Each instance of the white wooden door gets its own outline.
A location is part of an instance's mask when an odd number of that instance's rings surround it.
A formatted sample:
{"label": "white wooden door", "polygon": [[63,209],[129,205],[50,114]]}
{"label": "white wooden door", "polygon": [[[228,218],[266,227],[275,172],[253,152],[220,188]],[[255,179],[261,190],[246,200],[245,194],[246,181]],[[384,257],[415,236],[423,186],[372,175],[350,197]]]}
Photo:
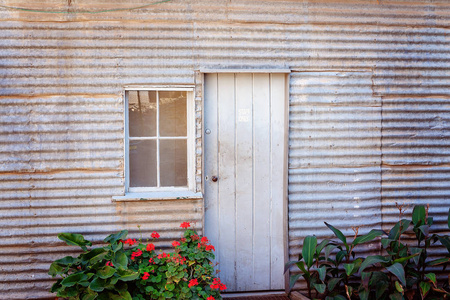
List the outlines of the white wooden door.
{"label": "white wooden door", "polygon": [[218,74],[205,74],[205,111],[205,234],[216,247],[216,259],[219,264],[219,277],[228,287],[227,291],[248,291],[281,290],[285,288],[284,283],[285,244],[287,165],[287,113],[286,74],[244,73],[220,73]]}

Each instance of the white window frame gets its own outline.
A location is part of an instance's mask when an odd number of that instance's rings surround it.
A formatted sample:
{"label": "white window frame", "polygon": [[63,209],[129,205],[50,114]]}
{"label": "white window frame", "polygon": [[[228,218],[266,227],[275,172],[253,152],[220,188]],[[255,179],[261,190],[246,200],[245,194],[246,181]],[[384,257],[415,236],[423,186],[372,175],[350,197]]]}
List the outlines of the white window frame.
{"label": "white window frame", "polygon": [[[125,139],[124,143],[125,165],[125,195],[130,195],[135,194],[139,197],[161,198],[161,195],[156,194],[160,192],[170,198],[170,192],[174,192],[177,195],[183,195],[183,192],[195,192],[195,116],[194,93],[194,86],[127,86],[124,90],[124,110],[125,114],[124,123]],[[187,187],[130,187],[129,141],[130,141],[129,132],[129,118],[128,97],[129,91],[187,91],[187,167]],[[157,109],[157,128],[159,128],[159,109]],[[159,163],[157,165],[158,179],[160,174]],[[157,160],[159,161],[159,144],[157,150]],[[158,129],[155,139],[160,140]]]}

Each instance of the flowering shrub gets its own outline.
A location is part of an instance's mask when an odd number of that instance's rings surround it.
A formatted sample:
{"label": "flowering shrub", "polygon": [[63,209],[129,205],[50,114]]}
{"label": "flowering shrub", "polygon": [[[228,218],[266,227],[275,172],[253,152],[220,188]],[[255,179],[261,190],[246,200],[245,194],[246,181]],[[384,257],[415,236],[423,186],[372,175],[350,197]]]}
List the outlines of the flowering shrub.
{"label": "flowering shrub", "polygon": [[[180,227],[186,229],[182,238],[178,241],[173,241],[172,244],[176,251],[168,253],[162,252],[156,253],[153,243],[145,244],[140,243],[135,247],[128,250],[132,259],[130,269],[140,274],[140,279],[135,282],[136,288],[133,292],[133,299],[139,300],[146,299],[205,299],[210,300],[217,299],[221,299],[220,291],[226,289],[226,286],[220,283],[220,279],[214,277],[214,267],[211,261],[215,258],[213,252],[215,250],[206,237],[199,237],[197,233],[192,229],[188,229],[191,225],[187,222],[183,222]],[[159,234],[155,232],[152,235],[153,238],[159,238]]]}
{"label": "flowering shrub", "polygon": [[[179,226],[186,230],[180,240],[171,242],[176,251],[168,253],[157,251],[153,242],[144,243],[140,240],[126,238],[128,231],[123,231],[109,236],[103,241],[109,245],[88,250],[86,246],[92,246],[91,242],[87,241],[79,234],[62,233],[57,237],[71,245],[78,245],[85,251],[76,258],[70,256],[54,261],[50,268],[49,275],[62,277],[52,287],[51,292],[57,293],[57,297],[66,297],[70,299],[120,299],[133,300],[156,299],[204,299],[208,300],[221,299],[220,292],[227,288],[215,275],[213,262],[215,249],[206,237],[200,237],[190,226],[190,222],[184,222]],[[150,236],[154,239],[161,238],[157,232],[153,232]]]}

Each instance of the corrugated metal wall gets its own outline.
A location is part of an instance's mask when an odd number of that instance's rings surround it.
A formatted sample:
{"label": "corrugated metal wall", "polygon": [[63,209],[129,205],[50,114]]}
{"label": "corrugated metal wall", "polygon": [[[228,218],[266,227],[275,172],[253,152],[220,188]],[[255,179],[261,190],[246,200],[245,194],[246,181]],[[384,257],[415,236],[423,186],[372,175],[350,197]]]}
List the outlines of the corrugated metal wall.
{"label": "corrugated metal wall", "polygon": [[[56,240],[56,233],[63,231],[86,232],[88,237],[97,240],[114,230],[127,227],[137,236],[137,223],[142,225],[144,233],[153,230],[165,230],[170,237],[175,236],[178,223],[188,218],[201,224],[203,201],[162,201],[139,203],[111,203],[111,196],[123,192],[123,126],[122,87],[127,84],[194,83],[194,70],[200,68],[291,68],[290,96],[289,223],[290,254],[299,253],[298,242],[306,235],[315,232],[320,238],[330,234],[321,221],[326,220],[351,234],[350,225],[382,226],[386,228],[396,220],[395,202],[428,203],[442,230],[450,193],[448,140],[450,57],[449,47],[450,4],[447,0],[393,1],[284,0],[261,1],[176,0],[134,11],[94,14],[55,14],[33,13],[0,8],[0,121],[1,125],[0,206],[1,225],[0,246],[0,299],[46,298],[50,281],[46,273],[51,260],[69,250]],[[146,1],[1,0],[0,5],[75,11],[82,9],[100,9],[143,5]]]}

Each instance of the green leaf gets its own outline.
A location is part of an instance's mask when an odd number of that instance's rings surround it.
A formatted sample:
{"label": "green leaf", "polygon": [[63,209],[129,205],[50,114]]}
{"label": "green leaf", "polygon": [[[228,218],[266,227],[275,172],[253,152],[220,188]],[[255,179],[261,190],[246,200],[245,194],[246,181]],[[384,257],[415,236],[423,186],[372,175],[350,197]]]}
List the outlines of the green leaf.
{"label": "green leaf", "polygon": [[344,234],[339,230],[326,222],[324,222],[327,227],[331,230],[333,231],[333,232],[336,236],[338,238],[343,242],[347,250],[348,250],[348,246],[346,238]]}
{"label": "green leaf", "polygon": [[326,272],[326,266],[321,266],[323,267],[319,267],[317,270],[319,277],[319,279],[323,282],[325,280]]}
{"label": "green leaf", "polygon": [[131,270],[127,270],[120,269],[116,271],[118,272],[117,273],[120,277],[118,278],[122,281],[131,281],[135,279],[139,276],[139,273]]}
{"label": "green leaf", "polygon": [[128,263],[128,259],[125,253],[121,252],[116,252],[114,257],[112,261],[113,265],[117,267],[121,267],[125,269],[127,268]]}
{"label": "green leaf", "polygon": [[353,287],[348,285],[345,285],[346,292],[347,294],[347,296],[350,300],[352,297],[353,291]]}
{"label": "green leaf", "polygon": [[386,282],[378,282],[376,285],[376,299],[380,299],[383,295],[388,289],[389,288],[389,284]]}
{"label": "green leaf", "polygon": [[353,270],[355,266],[355,264],[351,263],[349,264],[345,264],[343,265],[346,272],[347,276],[350,276],[351,275]]}
{"label": "green leaf", "polygon": [[356,245],[361,244],[366,242],[371,241],[375,238],[380,236],[384,234],[385,233],[381,230],[372,229],[369,233],[365,235],[359,236],[357,238],[356,237],[352,243],[354,245]]}
{"label": "green leaf", "polygon": [[446,247],[449,253],[450,253],[450,240],[449,236],[438,236],[440,235],[437,236],[442,245]]}
{"label": "green leaf", "polygon": [[92,258],[99,257],[97,256],[107,252],[104,248],[96,248],[80,255],[80,259],[81,259],[84,261],[90,261]]}
{"label": "green leaf", "polygon": [[314,258],[314,254],[316,249],[317,243],[317,238],[314,236],[307,236],[304,240],[302,251],[303,256],[308,269],[312,266]]}
{"label": "green leaf", "polygon": [[428,236],[429,234],[429,230],[430,226],[428,225],[421,225],[419,228],[421,232],[422,232],[424,236]]}
{"label": "green leaf", "polygon": [[409,248],[412,255],[416,255],[413,258],[414,263],[417,265],[419,264],[420,254],[422,253],[422,249],[421,248],[411,247]]}
{"label": "green leaf", "polygon": [[377,263],[385,263],[389,261],[389,260],[390,259],[380,255],[377,255],[373,256],[368,256],[361,264],[359,271],[360,273],[365,269],[368,267]]}
{"label": "green leaf", "polygon": [[48,274],[49,275],[51,275],[52,277],[56,277],[55,276],[63,273],[64,268],[55,262],[53,262],[50,266],[50,268]]}
{"label": "green leaf", "polygon": [[336,262],[339,264],[343,259],[346,255],[348,253],[344,250],[339,251],[336,255]]}
{"label": "green leaf", "polygon": [[433,260],[426,263],[429,266],[434,266],[450,262],[450,258],[441,258],[439,259]]}
{"label": "green leaf", "polygon": [[97,298],[98,295],[99,294],[89,289],[88,290],[87,289],[88,293],[89,294],[85,294],[82,298],[81,300],[93,300]]}
{"label": "green leaf", "polygon": [[418,225],[420,221],[422,225],[425,223],[426,213],[426,211],[425,206],[421,205],[416,205],[413,210],[412,217],[412,221],[414,225]]}
{"label": "green leaf", "polygon": [[397,291],[403,294],[404,292],[403,286],[397,281],[395,281],[395,287]]}
{"label": "green leaf", "polygon": [[120,291],[119,294],[122,298],[122,299],[127,300],[132,300],[131,294],[127,291]]}
{"label": "green leaf", "polygon": [[367,289],[368,289],[370,278],[372,274],[372,272],[361,272],[361,282],[364,288]]}
{"label": "green leaf", "polygon": [[404,266],[399,263],[396,263],[388,267],[386,267],[386,269],[396,276],[399,279],[403,286],[406,286],[406,283],[405,272],[403,267]]}
{"label": "green leaf", "polygon": [[66,244],[71,245],[79,246],[80,247],[85,251],[87,251],[87,249],[86,245],[90,246],[93,244],[89,241],[85,240],[83,236],[81,234],[65,233],[61,233],[57,235],[59,239],[66,242]]}
{"label": "green leaf", "polygon": [[111,249],[114,253],[122,249],[123,247],[123,243],[115,243],[111,245]]}
{"label": "green leaf", "polygon": [[336,286],[342,279],[343,278],[332,278],[328,280],[328,289],[330,292],[333,291]]}
{"label": "green leaf", "polygon": [[291,290],[294,286],[297,281],[301,276],[303,274],[296,274],[291,276],[290,275],[289,284],[289,290]]}
{"label": "green leaf", "polygon": [[364,289],[363,289],[359,291],[359,296],[360,300],[368,300],[369,298],[368,299],[369,295],[369,291]]}
{"label": "green leaf", "polygon": [[408,256],[399,258],[393,261],[395,262],[392,263],[403,263],[403,262],[408,260],[419,255],[419,253],[415,253],[415,254]]}
{"label": "green leaf", "polygon": [[321,252],[324,248],[324,247],[328,245],[330,241],[327,239],[324,240],[317,246],[316,251],[316,255],[319,256]]}
{"label": "green leaf", "polygon": [[106,279],[102,279],[98,277],[95,277],[92,281],[89,287],[92,291],[98,292],[102,292],[108,285],[109,284]]}
{"label": "green leaf", "polygon": [[128,233],[128,231],[127,230],[123,230],[119,232],[118,233],[112,234],[106,237],[104,240],[105,243],[111,243],[111,244],[119,241],[120,240],[124,240],[126,237]]}
{"label": "green leaf", "polygon": [[50,290],[51,293],[55,293],[62,287],[60,283],[61,283],[62,279],[58,279],[52,286]]}
{"label": "green leaf", "polygon": [[79,262],[79,259],[75,258],[71,256],[67,256],[61,259],[54,261],[60,265],[65,266],[69,266],[75,263]]}
{"label": "green leaf", "polygon": [[318,291],[319,294],[323,294],[324,293],[326,289],[326,285],[324,284],[318,284],[314,283],[312,284],[314,288]]}
{"label": "green leaf", "polygon": [[429,273],[425,275],[428,279],[430,279],[434,286],[437,287],[437,282],[436,275],[433,273]]}
{"label": "green leaf", "polygon": [[337,245],[333,244],[330,244],[325,247],[325,260],[329,261],[328,260],[329,256],[334,249],[337,248]]}
{"label": "green leaf", "polygon": [[290,261],[285,264],[284,273],[286,273],[290,268],[292,266],[298,263],[300,261]]}
{"label": "green leaf", "polygon": [[421,296],[422,296],[422,299],[424,299],[430,290],[431,287],[429,283],[427,282],[420,282],[419,284]]}
{"label": "green leaf", "polygon": [[309,275],[309,273],[306,269],[303,261],[300,261],[297,263],[296,264],[300,270],[304,273]]}
{"label": "green leaf", "polygon": [[382,247],[385,249],[389,247],[390,243],[394,241],[393,239],[386,238],[382,238],[381,241]]}
{"label": "green leaf", "polygon": [[98,268],[97,274],[100,278],[105,279],[110,277],[114,275],[116,271],[115,269],[109,266],[105,266],[99,269]]}
{"label": "green leaf", "polygon": [[61,285],[66,287],[70,287],[73,286],[79,282],[87,279],[87,275],[83,273],[77,273],[70,275],[65,278],[61,281]]}
{"label": "green leaf", "polygon": [[405,232],[409,226],[411,222],[412,221],[404,219],[396,223],[389,233],[388,238],[394,240],[398,240],[401,234]]}

